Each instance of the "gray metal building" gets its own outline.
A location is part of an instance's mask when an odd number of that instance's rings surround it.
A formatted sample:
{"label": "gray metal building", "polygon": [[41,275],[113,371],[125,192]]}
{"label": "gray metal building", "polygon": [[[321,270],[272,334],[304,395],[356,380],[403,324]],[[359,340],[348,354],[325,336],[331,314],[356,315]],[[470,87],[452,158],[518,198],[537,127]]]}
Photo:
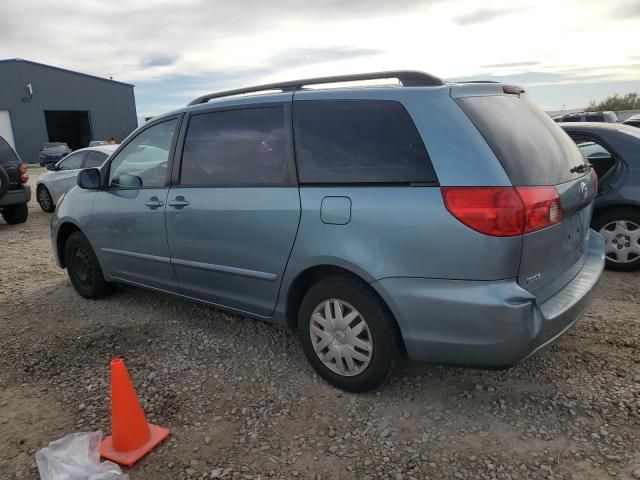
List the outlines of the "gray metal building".
{"label": "gray metal building", "polygon": [[119,142],[137,127],[137,119],[133,85],[20,59],[0,60],[0,133],[17,151],[25,163],[36,163],[43,144],[47,142],[65,142],[73,149],[86,147],[91,140],[105,140],[113,137]]}

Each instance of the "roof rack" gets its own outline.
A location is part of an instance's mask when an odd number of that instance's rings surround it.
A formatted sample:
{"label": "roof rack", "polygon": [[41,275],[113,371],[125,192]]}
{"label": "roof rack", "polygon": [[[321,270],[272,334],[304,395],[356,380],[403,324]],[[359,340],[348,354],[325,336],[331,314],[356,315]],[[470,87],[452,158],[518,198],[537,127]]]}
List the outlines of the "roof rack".
{"label": "roof rack", "polygon": [[404,87],[442,86],[445,83],[439,78],[423,72],[415,71],[387,71],[381,72],[323,77],[305,79],[274,83],[207,94],[199,97],[190,102],[188,106],[206,103],[212,99],[273,90],[279,90],[283,92],[288,92],[301,89],[305,86],[322,84],[372,80],[380,79],[397,78]]}

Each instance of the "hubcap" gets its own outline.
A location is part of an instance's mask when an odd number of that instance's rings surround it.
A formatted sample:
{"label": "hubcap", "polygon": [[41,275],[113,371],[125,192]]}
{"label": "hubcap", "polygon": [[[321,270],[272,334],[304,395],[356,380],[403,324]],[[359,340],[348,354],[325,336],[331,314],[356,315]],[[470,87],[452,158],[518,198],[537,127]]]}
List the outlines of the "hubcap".
{"label": "hubcap", "polygon": [[598,232],[603,235],[606,241],[605,250],[605,254],[608,259],[617,263],[628,263],[637,260],[640,256],[640,226],[634,222],[623,220],[618,220],[607,224]]}
{"label": "hubcap", "polygon": [[44,188],[43,188],[39,190],[39,202],[43,207],[48,208],[50,205],[50,198],[47,192]]}
{"label": "hubcap", "polygon": [[310,336],[314,350],[324,365],[334,372],[344,376],[354,376],[363,372],[368,366],[371,360],[373,348],[372,336],[367,323],[359,311],[347,302],[339,299],[328,299],[317,306],[312,314],[310,324]]}
{"label": "hubcap", "polygon": [[82,283],[86,285],[90,283],[92,272],[89,256],[86,251],[82,248],[78,248],[75,252],[73,258],[73,271],[77,279]]}

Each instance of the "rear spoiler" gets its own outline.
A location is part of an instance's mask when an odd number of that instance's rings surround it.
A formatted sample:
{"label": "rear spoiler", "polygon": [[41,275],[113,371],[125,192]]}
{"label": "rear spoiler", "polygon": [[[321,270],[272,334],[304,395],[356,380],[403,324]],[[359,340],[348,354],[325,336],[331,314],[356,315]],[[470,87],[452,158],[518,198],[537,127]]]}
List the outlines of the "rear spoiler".
{"label": "rear spoiler", "polygon": [[501,95],[520,95],[526,93],[524,89],[519,86],[487,81],[472,81],[474,82],[456,83],[450,83],[450,94],[451,98],[460,98],[472,96]]}

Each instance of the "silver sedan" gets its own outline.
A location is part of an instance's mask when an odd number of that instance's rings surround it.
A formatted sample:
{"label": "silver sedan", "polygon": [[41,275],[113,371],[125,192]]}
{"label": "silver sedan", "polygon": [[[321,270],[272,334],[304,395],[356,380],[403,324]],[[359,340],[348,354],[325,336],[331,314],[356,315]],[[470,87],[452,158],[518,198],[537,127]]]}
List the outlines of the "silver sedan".
{"label": "silver sedan", "polygon": [[99,146],[91,147],[78,150],[68,155],[57,163],[47,166],[48,171],[39,177],[37,181],[36,194],[37,201],[42,209],[46,212],[53,212],[60,197],[74,186],[76,185],[76,179],[80,170],[84,168],[92,168],[101,167],[107,159],[116,149],[119,145],[101,145]]}

